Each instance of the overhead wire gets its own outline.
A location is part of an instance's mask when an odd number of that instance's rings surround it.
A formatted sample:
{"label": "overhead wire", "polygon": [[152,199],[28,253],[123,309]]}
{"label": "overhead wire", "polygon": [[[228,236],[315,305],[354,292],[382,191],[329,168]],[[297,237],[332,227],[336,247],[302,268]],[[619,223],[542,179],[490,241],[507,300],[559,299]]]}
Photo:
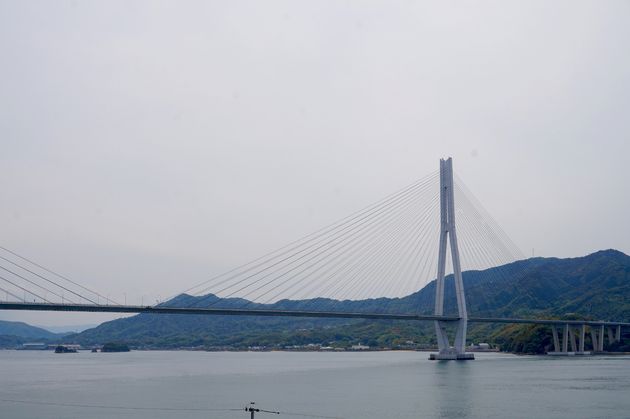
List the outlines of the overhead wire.
{"label": "overhead wire", "polygon": [[106,405],[96,404],[72,403],[41,401],[18,399],[0,399],[0,401],[14,403],[38,405],[62,407],[73,407],[80,408],[103,409],[124,410],[145,411],[157,411],[180,412],[217,412],[238,411],[242,411],[242,408],[179,408],[169,407],[135,406]]}
{"label": "overhead wire", "polygon": [[[141,411],[183,412],[233,412],[246,410],[243,408],[205,408],[183,407],[145,406],[133,406],[111,405],[98,404],[76,403],[16,399],[7,399],[1,398],[0,402],[59,407],[83,408],[92,409],[118,410]],[[273,411],[261,409],[256,409],[261,412],[271,413],[283,415],[329,419],[343,419],[335,416],[326,416],[307,413],[284,411]]]}

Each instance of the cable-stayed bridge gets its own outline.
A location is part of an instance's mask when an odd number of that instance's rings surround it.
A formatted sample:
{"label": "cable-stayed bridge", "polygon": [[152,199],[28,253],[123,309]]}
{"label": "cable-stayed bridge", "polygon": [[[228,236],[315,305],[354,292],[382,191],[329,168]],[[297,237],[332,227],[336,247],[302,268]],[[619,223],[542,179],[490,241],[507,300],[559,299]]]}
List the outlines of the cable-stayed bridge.
{"label": "cable-stayed bridge", "polygon": [[[9,310],[218,315],[276,316],[434,321],[439,353],[432,355],[432,359],[473,359],[472,355],[465,352],[468,322],[545,324],[551,327],[556,353],[585,353],[586,330],[590,331],[594,351],[602,351],[606,326],[610,342],[620,340],[621,327],[630,324],[612,321],[495,318],[468,316],[462,271],[484,271],[487,288],[509,277],[510,270],[498,268],[525,257],[453,172],[451,159],[440,161],[440,170],[355,213],[285,246],[188,289],[164,303],[151,306],[118,304],[109,298],[6,248],[0,247],[0,290],[7,300],[0,303],[0,309]],[[433,313],[423,310],[411,296],[435,279],[435,299],[431,302]],[[455,328],[454,339],[449,338],[449,330]],[[562,340],[557,332],[562,328]]]}

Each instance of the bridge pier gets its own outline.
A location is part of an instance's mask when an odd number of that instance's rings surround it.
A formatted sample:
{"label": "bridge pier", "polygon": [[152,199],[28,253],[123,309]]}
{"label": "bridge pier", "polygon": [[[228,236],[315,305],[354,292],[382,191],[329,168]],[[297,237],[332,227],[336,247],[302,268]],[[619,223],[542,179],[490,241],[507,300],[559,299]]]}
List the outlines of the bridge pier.
{"label": "bridge pier", "polygon": [[571,352],[575,355],[590,355],[591,352],[585,352],[586,326],[587,325],[583,324],[576,327],[572,327],[568,325],[569,329],[571,348]]}
{"label": "bridge pier", "polygon": [[608,334],[609,345],[615,342],[615,338],[613,334],[613,329],[610,327],[607,328]]}
{"label": "bridge pier", "polygon": [[[552,324],[551,326],[553,338],[554,350],[553,352],[548,352],[547,355],[560,356],[566,356],[575,355],[576,344],[575,339],[573,332],[568,324],[562,325],[562,340],[560,340],[558,331],[557,329],[558,325]],[[571,337],[571,346],[572,352],[569,352],[569,340]]]}
{"label": "bridge pier", "polygon": [[612,344],[616,342],[620,342],[621,340],[621,325],[617,325],[613,330],[613,326],[609,326],[607,327],[609,344]]}
{"label": "bridge pier", "polygon": [[[587,324],[577,324],[575,320],[571,324],[567,323],[563,323],[550,324],[553,340],[553,351],[546,354],[556,356],[588,355],[604,351],[604,341],[607,337],[610,344],[621,341],[621,325],[602,322],[588,322],[593,348],[592,352],[585,350],[585,343],[587,331]],[[560,338],[558,329],[561,325],[563,329],[562,339]]]}
{"label": "bridge pier", "polygon": [[593,352],[604,352],[604,342],[607,333],[609,344],[621,341],[621,325],[614,325],[606,327],[604,324],[601,324],[597,326],[591,326],[590,332],[593,345]]}
{"label": "bridge pier", "polygon": [[[559,338],[559,334],[557,329],[559,325],[555,324],[551,325],[553,339],[554,351],[546,353],[549,355],[559,356],[590,355],[590,352],[585,352],[586,324],[579,325],[579,329],[575,330],[575,324],[573,327],[567,323],[563,325],[562,324],[563,330],[562,342]],[[569,344],[571,349],[569,352]]]}
{"label": "bridge pier", "polygon": [[457,321],[457,328],[455,340],[453,346],[450,345],[450,341],[446,329],[446,325],[451,322],[439,321],[435,321],[436,332],[437,336],[439,352],[436,354],[432,353],[429,357],[430,360],[474,360],[474,354],[470,353],[465,353],[465,340],[461,340],[465,333],[465,329],[467,326],[467,319],[461,319]]}
{"label": "bridge pier", "polygon": [[569,332],[570,341],[571,347],[571,351],[575,353],[577,352],[576,337],[573,328],[568,327],[569,326],[570,325],[566,325],[567,329],[568,328]]}
{"label": "bridge pier", "polygon": [[453,346],[450,346],[449,339],[446,332],[446,322],[435,320],[435,327],[439,353],[430,355],[430,360],[474,360],[474,354],[465,352],[466,344],[467,324],[468,320],[457,238],[455,222],[454,187],[453,180],[452,159],[440,159],[440,233],[438,263],[438,271],[436,281],[435,315],[443,316],[444,296],[444,281],[446,264],[447,242],[450,243],[450,250],[452,262],[458,313],[457,329]]}
{"label": "bridge pier", "polygon": [[554,347],[554,352],[558,352],[557,353],[561,352],[560,350],[560,346],[558,334],[556,327],[556,325],[551,325],[553,339]]}

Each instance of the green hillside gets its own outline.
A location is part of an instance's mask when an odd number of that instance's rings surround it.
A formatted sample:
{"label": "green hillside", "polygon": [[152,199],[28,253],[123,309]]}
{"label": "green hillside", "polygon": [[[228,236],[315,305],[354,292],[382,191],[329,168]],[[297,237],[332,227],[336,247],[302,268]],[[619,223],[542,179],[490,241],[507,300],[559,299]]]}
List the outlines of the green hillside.
{"label": "green hillside", "polygon": [[61,335],[49,331],[42,328],[36,327],[22,322],[4,321],[0,320],[0,336],[11,336],[26,339],[55,339],[61,336]]}
{"label": "green hillside", "polygon": [[[482,271],[468,271],[463,274],[470,316],[511,317],[557,317],[569,315],[592,319],[630,321],[630,257],[618,251],[605,250],[584,257],[567,259],[549,258],[533,258]],[[131,345],[158,348],[187,347],[192,346],[245,348],[251,346],[279,347],[312,343],[339,346],[362,342],[372,346],[391,347],[403,346],[408,341],[430,344],[435,342],[431,323],[323,319],[269,318],[214,316],[141,315],[112,321],[75,335],[72,339],[85,344],[95,344],[110,341],[125,341]],[[402,313],[432,313],[435,281],[419,291],[404,298],[385,298],[341,302],[325,299],[294,301],[280,301],[271,305],[249,304],[251,308],[301,309],[324,310],[333,308],[346,311]],[[240,307],[244,301],[236,299],[223,300],[211,295],[203,298],[181,295],[165,304],[174,306]],[[505,341],[498,331],[500,327],[491,325],[471,325],[469,336],[471,341],[495,339]],[[452,277],[447,279],[445,312],[456,312]]]}

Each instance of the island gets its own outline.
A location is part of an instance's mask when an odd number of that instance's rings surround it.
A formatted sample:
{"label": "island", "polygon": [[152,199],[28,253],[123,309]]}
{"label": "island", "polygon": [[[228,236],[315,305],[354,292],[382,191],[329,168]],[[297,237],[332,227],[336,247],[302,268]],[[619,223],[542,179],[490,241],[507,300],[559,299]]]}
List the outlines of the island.
{"label": "island", "polygon": [[117,342],[109,342],[104,344],[101,350],[101,352],[128,352],[131,350],[130,349],[126,344]]}

